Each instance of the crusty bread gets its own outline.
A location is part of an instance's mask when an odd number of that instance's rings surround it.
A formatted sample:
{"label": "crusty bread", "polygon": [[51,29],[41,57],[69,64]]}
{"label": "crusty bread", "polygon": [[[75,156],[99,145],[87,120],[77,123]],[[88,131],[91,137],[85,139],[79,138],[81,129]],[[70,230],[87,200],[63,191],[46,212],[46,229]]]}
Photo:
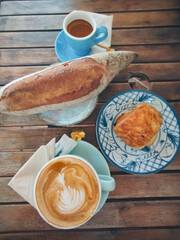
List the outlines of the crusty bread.
{"label": "crusty bread", "polygon": [[143,103],[138,105],[135,109],[128,111],[122,115],[117,118],[116,124],[114,127],[114,132],[128,145],[132,147],[137,149],[141,149],[145,147],[145,146],[149,146],[148,147],[152,145],[156,139],[159,131],[162,124],[162,117],[160,113],[152,106],[149,105],[149,104]]}
{"label": "crusty bread", "polygon": [[0,112],[15,115],[28,115],[53,110],[65,109],[79,105],[93,98],[103,91],[114,77],[120,71],[133,61],[137,54],[129,51],[119,51],[115,52],[111,52],[96,54],[67,62],[57,64],[48,68],[13,81],[0,89]]}

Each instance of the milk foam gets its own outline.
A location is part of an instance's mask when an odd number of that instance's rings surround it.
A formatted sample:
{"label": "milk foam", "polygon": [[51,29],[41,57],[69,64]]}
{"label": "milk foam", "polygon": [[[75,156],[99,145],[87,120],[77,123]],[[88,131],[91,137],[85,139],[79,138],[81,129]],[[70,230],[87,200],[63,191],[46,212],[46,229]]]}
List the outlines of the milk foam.
{"label": "milk foam", "polygon": [[58,205],[59,211],[63,214],[71,214],[77,211],[81,208],[84,203],[85,199],[85,193],[84,189],[80,189],[79,191],[74,188],[69,187],[71,186],[66,187],[64,179],[64,174],[60,174],[60,172],[58,178],[59,183],[63,185],[63,189],[59,194],[59,201]]}
{"label": "milk foam", "polygon": [[64,227],[69,227],[76,226],[84,222],[92,216],[97,208],[99,202],[100,192],[99,183],[92,169],[85,163],[78,159],[71,157],[63,157],[65,158],[60,158],[56,161],[49,164],[41,173],[38,179],[36,187],[36,199],[38,207],[42,215],[51,223],[57,226]]}

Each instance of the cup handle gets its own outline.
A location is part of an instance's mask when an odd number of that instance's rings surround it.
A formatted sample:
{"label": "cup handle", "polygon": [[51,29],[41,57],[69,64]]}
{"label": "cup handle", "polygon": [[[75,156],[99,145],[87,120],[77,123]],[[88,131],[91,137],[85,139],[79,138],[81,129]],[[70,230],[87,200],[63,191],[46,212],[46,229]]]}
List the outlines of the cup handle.
{"label": "cup handle", "polygon": [[115,181],[113,177],[105,175],[98,174],[100,180],[101,186],[102,191],[113,191],[115,188]]}
{"label": "cup handle", "polygon": [[[96,31],[95,36],[96,36],[94,41],[94,45],[100,42],[101,42],[106,39],[108,35],[108,31],[106,27],[104,26],[98,26]],[[102,35],[102,36],[99,35],[103,34]]]}

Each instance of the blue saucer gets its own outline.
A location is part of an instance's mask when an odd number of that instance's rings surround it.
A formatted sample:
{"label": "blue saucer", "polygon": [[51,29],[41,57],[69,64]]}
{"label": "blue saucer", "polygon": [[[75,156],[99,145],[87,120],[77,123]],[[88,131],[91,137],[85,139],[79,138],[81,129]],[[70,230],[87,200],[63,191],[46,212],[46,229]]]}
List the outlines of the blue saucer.
{"label": "blue saucer", "polygon": [[[126,172],[133,174],[142,174],[140,175],[156,173],[160,171],[169,165],[175,158],[177,154],[180,149],[180,123],[177,115],[170,104],[164,99],[160,96],[152,92],[144,90],[128,90],[117,94],[107,101],[101,110],[98,117],[96,127],[96,133],[99,146],[102,152],[107,159],[117,167]],[[156,141],[150,147],[146,147],[142,149],[135,149],[128,146],[116,135],[113,129],[116,122],[117,117],[128,111],[133,109],[137,104],[143,102],[144,102],[156,108],[161,114],[163,118],[163,123],[157,137]]]}
{"label": "blue saucer", "polygon": [[[55,42],[55,51],[58,58],[61,62],[64,62],[79,58],[82,56],[80,56],[75,54],[73,50],[67,43],[65,35],[63,29],[58,35]],[[86,55],[86,56],[90,55],[90,53]]]}

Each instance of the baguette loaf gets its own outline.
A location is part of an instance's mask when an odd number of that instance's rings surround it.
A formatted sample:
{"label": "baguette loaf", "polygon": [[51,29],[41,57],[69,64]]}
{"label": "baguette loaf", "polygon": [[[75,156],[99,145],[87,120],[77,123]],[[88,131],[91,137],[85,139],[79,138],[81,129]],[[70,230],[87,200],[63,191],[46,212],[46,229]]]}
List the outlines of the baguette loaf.
{"label": "baguette loaf", "polygon": [[123,69],[133,61],[137,54],[129,51],[119,51],[115,52],[110,52],[97,54],[63,63],[60,63],[45,69],[23,77],[13,81],[0,89],[0,112],[15,115],[29,115],[54,110],[65,109],[79,105],[93,98],[102,92],[116,75]]}

